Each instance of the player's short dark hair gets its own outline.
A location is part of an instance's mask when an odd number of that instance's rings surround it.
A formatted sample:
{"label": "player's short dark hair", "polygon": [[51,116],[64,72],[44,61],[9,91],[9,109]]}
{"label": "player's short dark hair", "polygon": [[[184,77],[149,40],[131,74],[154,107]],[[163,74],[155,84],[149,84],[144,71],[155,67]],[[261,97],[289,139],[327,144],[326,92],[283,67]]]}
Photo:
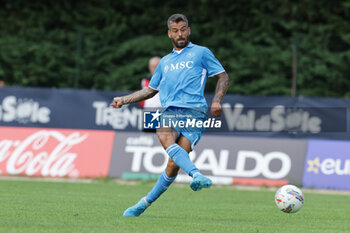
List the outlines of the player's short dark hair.
{"label": "player's short dark hair", "polygon": [[170,24],[173,23],[179,23],[181,21],[185,22],[187,27],[188,27],[188,21],[185,15],[181,14],[177,14],[179,13],[175,14],[174,14],[169,17],[167,22],[168,28],[168,29],[170,28]]}

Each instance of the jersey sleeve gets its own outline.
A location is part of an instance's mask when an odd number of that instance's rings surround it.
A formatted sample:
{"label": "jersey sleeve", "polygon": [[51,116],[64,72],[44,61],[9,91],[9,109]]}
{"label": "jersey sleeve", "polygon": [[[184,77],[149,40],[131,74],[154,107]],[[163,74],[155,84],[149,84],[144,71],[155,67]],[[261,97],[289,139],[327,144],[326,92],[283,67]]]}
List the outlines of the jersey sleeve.
{"label": "jersey sleeve", "polygon": [[211,51],[207,48],[205,48],[203,54],[203,64],[206,69],[208,73],[208,77],[211,77],[223,72],[225,72],[224,68],[223,67],[220,62],[219,62]]}
{"label": "jersey sleeve", "polygon": [[160,82],[162,78],[162,74],[161,63],[159,63],[153,75],[152,76],[151,80],[149,84],[149,87],[155,90],[159,90],[159,88]]}

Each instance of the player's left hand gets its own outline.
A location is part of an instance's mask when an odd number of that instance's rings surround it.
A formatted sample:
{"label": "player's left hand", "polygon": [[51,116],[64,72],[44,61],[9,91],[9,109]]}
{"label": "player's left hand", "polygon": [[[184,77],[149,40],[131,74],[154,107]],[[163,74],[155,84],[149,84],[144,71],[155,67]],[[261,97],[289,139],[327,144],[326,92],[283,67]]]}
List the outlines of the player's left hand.
{"label": "player's left hand", "polygon": [[213,103],[212,103],[210,111],[211,113],[214,117],[218,117],[221,116],[222,112],[222,108],[220,103],[215,102]]}

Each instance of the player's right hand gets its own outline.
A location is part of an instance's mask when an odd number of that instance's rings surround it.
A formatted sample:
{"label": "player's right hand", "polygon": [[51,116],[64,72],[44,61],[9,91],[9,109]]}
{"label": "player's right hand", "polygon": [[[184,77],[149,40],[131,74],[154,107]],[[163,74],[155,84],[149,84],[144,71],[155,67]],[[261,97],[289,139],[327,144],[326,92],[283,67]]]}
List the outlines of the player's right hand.
{"label": "player's right hand", "polygon": [[122,97],[116,97],[113,99],[113,103],[110,105],[114,108],[121,108],[123,105],[122,101]]}

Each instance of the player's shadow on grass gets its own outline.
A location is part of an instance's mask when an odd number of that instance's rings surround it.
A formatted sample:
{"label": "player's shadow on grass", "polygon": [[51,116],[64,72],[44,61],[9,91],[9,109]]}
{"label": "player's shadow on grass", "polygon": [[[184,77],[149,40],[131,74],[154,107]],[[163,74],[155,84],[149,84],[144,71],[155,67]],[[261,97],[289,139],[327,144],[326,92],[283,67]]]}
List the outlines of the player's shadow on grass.
{"label": "player's shadow on grass", "polygon": [[170,221],[179,220],[179,221],[183,221],[185,219],[192,218],[205,222],[210,222],[214,221],[219,222],[223,222],[232,221],[233,218],[234,220],[234,216],[230,217],[218,216],[215,219],[211,216],[199,216],[195,214],[194,214],[191,216],[185,215],[187,216],[182,216],[176,215],[178,216],[171,215],[173,216],[165,215],[167,216],[162,215],[150,214],[146,214],[142,217],[150,217],[148,218],[163,220],[162,222],[166,219]]}

